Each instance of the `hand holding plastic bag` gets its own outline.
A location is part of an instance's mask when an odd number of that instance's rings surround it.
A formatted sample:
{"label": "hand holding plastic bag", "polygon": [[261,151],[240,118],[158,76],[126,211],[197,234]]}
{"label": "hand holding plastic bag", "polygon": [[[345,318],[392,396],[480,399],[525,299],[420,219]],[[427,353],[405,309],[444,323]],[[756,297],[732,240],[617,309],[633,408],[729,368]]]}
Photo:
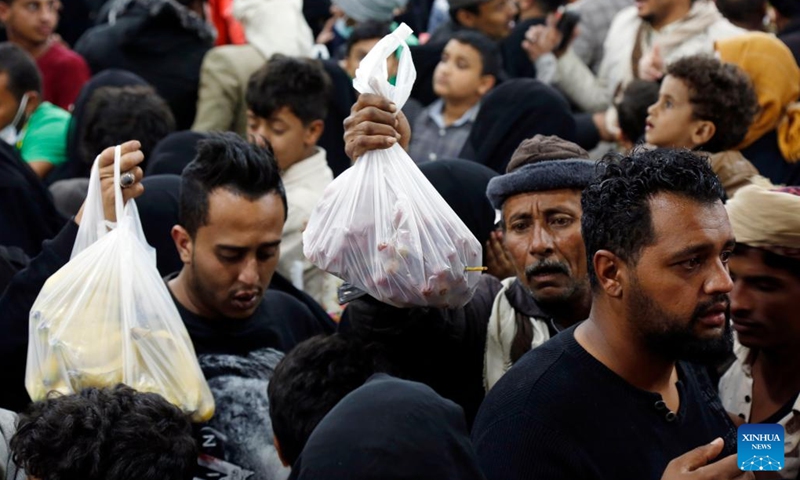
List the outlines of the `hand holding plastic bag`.
{"label": "hand holding plastic bag", "polygon": [[194,421],[205,421],[214,414],[214,401],[197,361],[193,347],[179,313],[155,265],[155,251],[146,243],[134,200],[124,205],[120,186],[120,147],[116,147],[114,171],[116,224],[105,221],[99,171],[99,156],[93,166],[86,203],[70,261],[47,280],[30,311],[29,340],[25,387],[34,401],[43,400],[51,390],[67,394],[89,387],[106,387],[124,383],[140,391],[158,393],[187,412],[192,412]]}
{"label": "hand holding plastic bag", "polygon": [[[312,263],[368,292],[380,301],[399,307],[424,306],[450,308],[462,306],[470,300],[480,275],[475,269],[480,266],[483,251],[478,241],[399,145],[387,149],[367,152],[359,158],[358,162],[331,183],[313,212],[303,236],[304,253]],[[406,40],[412,29],[403,24],[391,34],[383,38],[362,61],[354,79],[354,87],[362,93],[374,93],[388,98],[401,109],[409,97],[416,74]],[[385,60],[402,46],[396,85],[389,84]]]}

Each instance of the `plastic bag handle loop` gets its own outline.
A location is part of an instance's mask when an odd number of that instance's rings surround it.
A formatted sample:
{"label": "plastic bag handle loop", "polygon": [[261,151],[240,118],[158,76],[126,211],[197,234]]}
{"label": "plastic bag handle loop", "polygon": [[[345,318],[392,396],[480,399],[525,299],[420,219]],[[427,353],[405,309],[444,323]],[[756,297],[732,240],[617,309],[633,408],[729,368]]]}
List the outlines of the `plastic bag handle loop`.
{"label": "plastic bag handle loop", "polygon": [[[409,47],[405,41],[413,31],[409,26],[403,23],[390,34],[381,39],[370,51],[360,63],[353,81],[354,88],[361,93],[374,93],[385,97],[393,101],[401,109],[410,95],[416,76],[416,71],[413,64]],[[401,51],[395,86],[391,85],[388,80],[387,57],[393,54],[399,47],[403,47]]]}
{"label": "plastic bag handle loop", "polygon": [[119,223],[123,217],[123,198],[121,186],[121,146],[117,145],[115,148],[114,169],[114,186],[115,206],[116,222]]}

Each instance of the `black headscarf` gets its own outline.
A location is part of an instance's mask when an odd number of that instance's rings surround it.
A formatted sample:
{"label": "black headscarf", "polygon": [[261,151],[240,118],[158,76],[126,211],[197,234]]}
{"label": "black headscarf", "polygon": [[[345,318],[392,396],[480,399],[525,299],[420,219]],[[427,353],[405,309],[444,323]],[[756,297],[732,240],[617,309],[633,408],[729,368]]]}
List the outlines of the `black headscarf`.
{"label": "black headscarf", "polygon": [[173,132],[157,143],[152,152],[145,171],[145,176],[160,175],[168,174],[173,175],[180,175],[185,167],[195,158],[197,153],[196,148],[199,141],[205,139],[208,135],[203,133],[188,131]]}
{"label": "black headscarf", "polygon": [[471,161],[452,159],[423,163],[418,166],[422,172],[482,245],[486,244],[494,227],[495,212],[486,195],[486,189],[490,179],[498,174],[487,167]]}
{"label": "black headscarf", "polygon": [[58,166],[47,178],[48,183],[53,183],[59,180],[80,177],[89,177],[91,170],[91,163],[86,163],[82,157],[80,149],[81,142],[84,132],[84,117],[86,113],[86,107],[95,91],[102,87],[149,86],[147,82],[136,74],[124,70],[110,69],[94,75],[83,87],[74,104],[67,134],[67,161],[63,164]]}
{"label": "black headscarf", "polygon": [[479,469],[473,448],[470,442],[461,408],[436,394],[431,388],[419,383],[402,380],[383,374],[375,374],[361,387],[347,395],[317,426],[293,468],[290,479],[305,480],[392,480],[396,479],[421,480],[480,480],[484,478]]}
{"label": "black headscarf", "polygon": [[480,163],[499,173],[504,173],[507,165],[513,153],[523,140],[539,134],[556,136],[569,141],[575,141],[576,133],[576,125],[567,100],[556,90],[536,80],[524,78],[519,78],[507,81],[495,88],[485,97],[468,139],[459,157]]}

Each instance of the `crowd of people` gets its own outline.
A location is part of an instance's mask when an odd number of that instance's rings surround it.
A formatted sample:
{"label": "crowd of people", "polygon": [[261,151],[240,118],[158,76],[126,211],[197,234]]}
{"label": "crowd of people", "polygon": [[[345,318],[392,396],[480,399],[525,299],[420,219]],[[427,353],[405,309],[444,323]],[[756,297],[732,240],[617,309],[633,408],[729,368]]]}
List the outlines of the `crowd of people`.
{"label": "crowd of people", "polygon": [[[758,478],[800,479],[800,316],[795,309],[800,287],[800,2],[787,0],[0,0],[0,173],[0,479],[69,480],[288,479],[753,479],[737,462],[737,427],[747,423],[781,424],[785,431],[784,464]],[[96,385],[34,402],[26,389],[32,306],[48,280],[70,262],[87,207],[92,167],[97,168],[105,219],[112,229],[117,217],[115,190],[136,205],[143,232],[216,405],[214,416],[201,423],[160,395],[121,384]],[[483,247],[482,272],[469,302],[459,308],[399,307],[383,302],[375,291],[325,271],[304,256],[304,232],[327,187],[368,153],[399,145]],[[388,81],[394,85],[407,52],[413,60],[417,78],[408,101],[399,108],[387,98],[354,90],[359,64],[374,46],[405,23],[415,31],[386,61]]]}

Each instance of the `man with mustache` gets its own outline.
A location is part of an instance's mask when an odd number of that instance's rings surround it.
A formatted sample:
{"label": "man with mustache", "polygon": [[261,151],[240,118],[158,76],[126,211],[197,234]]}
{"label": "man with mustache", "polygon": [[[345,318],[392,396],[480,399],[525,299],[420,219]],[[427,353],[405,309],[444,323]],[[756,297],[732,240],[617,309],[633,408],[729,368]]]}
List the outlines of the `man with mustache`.
{"label": "man with mustache", "polygon": [[737,341],[734,349],[736,361],[723,376],[720,383],[720,395],[725,408],[748,423],[780,423],[785,429],[785,464],[780,478],[796,478],[800,469],[800,351],[800,314],[797,309],[797,300],[800,296],[800,187],[778,188],[761,179],[737,192],[726,206],[737,244],[730,262],[730,269],[734,284],[731,294],[731,314]]}
{"label": "man with mustache", "polygon": [[558,332],[586,318],[590,312],[591,296],[586,267],[586,256],[580,229],[581,213],[581,191],[594,176],[596,163],[590,160],[587,152],[573,143],[551,136],[538,135],[521,143],[512,157],[505,174],[490,180],[487,194],[494,207],[502,212],[502,232],[497,236],[501,237],[512,261],[516,276],[504,280],[502,289],[495,298],[488,326],[485,362],[485,383],[488,390],[519,359],[532,348],[542,344]]}
{"label": "man with mustache", "polygon": [[[484,275],[471,302],[461,309],[397,309],[366,296],[349,301],[339,331],[350,331],[365,341],[380,344],[385,350],[394,373],[429,385],[441,395],[461,405],[470,425],[486,392],[515,361],[532,348],[542,344],[558,332],[587,317],[591,299],[586,272],[585,253],[580,231],[580,190],[590,182],[595,167],[585,151],[576,145],[554,137],[537,136],[522,143],[509,164],[509,173],[491,181],[488,193],[495,207],[503,210],[505,239],[517,275],[501,284],[492,275]],[[376,95],[362,93],[345,123],[345,139],[347,155],[355,160],[366,151],[386,148],[398,142],[406,149],[410,138],[410,129],[403,113],[393,109],[389,101]],[[499,236],[492,243],[505,258]]]}
{"label": "man with mustache", "polygon": [[727,267],[734,248],[734,236],[723,205],[723,189],[707,162],[689,151],[660,149],[604,161],[602,173],[581,193],[581,222],[593,302],[588,319],[527,354],[490,391],[479,412],[472,433],[480,464],[488,479],[533,478],[540,480],[569,478],[592,479],[610,478],[665,479],[698,478],[753,478],[736,467],[736,428],[723,408],[708,377],[689,362],[710,360],[729,353],[732,344],[728,296],[733,286]]}

